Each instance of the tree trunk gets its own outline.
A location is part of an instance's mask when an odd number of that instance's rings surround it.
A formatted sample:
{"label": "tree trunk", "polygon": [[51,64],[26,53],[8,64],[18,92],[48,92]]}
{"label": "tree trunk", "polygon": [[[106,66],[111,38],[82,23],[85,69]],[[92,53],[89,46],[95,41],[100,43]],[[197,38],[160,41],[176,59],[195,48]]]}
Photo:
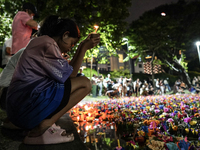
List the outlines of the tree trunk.
{"label": "tree trunk", "polygon": [[177,59],[176,59],[173,61],[178,70],[178,74],[179,72],[181,79],[182,77],[182,81],[189,87],[187,88],[191,88],[191,83],[190,78],[188,74],[182,65],[181,66]]}
{"label": "tree trunk", "polygon": [[155,89],[154,75],[154,64],[153,63],[155,55],[155,52],[153,52],[151,63],[152,79],[153,87]]}
{"label": "tree trunk", "polygon": [[[184,83],[189,87],[187,88],[191,88],[191,83],[190,78],[188,74],[184,68],[178,61],[179,60],[175,59],[170,63],[168,60],[161,58],[163,57],[159,57],[164,61],[162,62],[165,62],[175,71],[180,75],[180,77]],[[172,65],[173,64],[175,65]]]}

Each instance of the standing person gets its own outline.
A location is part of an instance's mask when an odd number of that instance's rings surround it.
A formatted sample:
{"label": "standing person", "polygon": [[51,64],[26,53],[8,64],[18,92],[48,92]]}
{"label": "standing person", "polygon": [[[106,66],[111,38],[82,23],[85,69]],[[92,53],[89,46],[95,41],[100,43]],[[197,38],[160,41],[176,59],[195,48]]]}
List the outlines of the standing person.
{"label": "standing person", "polygon": [[167,88],[169,92],[171,91],[171,87],[169,85],[168,80],[169,78],[165,79],[164,82],[165,88]]}
{"label": "standing person", "polygon": [[133,90],[131,89],[133,89],[131,80],[128,80],[127,83],[127,95],[128,97],[132,96],[133,93],[132,92]]}
{"label": "standing person", "polygon": [[103,84],[105,88],[105,93],[110,89],[111,83],[110,74],[108,74],[106,78],[103,80]]}
{"label": "standing person", "polygon": [[124,77],[123,80],[123,96],[125,97],[127,94],[127,77]]}
{"label": "standing person", "polygon": [[55,127],[54,123],[88,94],[90,93],[91,89],[90,81],[84,76],[76,77],[86,51],[96,46],[100,41],[100,37],[90,38],[90,35],[79,44],[78,48],[73,58],[69,63],[62,55],[62,53],[66,53],[70,51],[73,46],[77,43],[80,38],[80,32],[78,27],[75,22],[69,19],[63,19],[56,16],[49,16],[44,20],[38,33],[39,37],[32,39],[26,47],[18,62],[9,87],[8,86],[7,101],[7,114],[10,121],[15,125],[21,128],[30,130],[29,134],[25,137],[24,142],[26,144],[52,144],[68,142],[75,140],[73,134],[68,135],[65,130]]}
{"label": "standing person", "polygon": [[164,95],[165,91],[165,87],[162,79],[161,79],[159,84],[160,88],[161,95]]}
{"label": "standing person", "polygon": [[122,93],[124,93],[123,84],[123,76],[120,76],[119,80],[118,78],[119,89],[118,87],[119,93],[120,98],[121,97],[125,94]]}
{"label": "standing person", "polygon": [[133,82],[133,86],[134,92],[137,98],[138,94],[140,94],[140,87],[141,83],[138,77],[137,80]]}
{"label": "standing person", "polygon": [[156,80],[156,86],[157,90],[160,89],[160,85],[159,84],[160,82],[158,77]]}
{"label": "standing person", "polygon": [[102,73],[99,77],[98,83],[99,91],[98,96],[102,96],[103,84],[103,77]]}
{"label": "standing person", "polygon": [[118,83],[123,84],[123,76],[119,76],[121,77],[118,79]]}
{"label": "standing person", "polygon": [[11,57],[11,53],[12,41],[12,37],[9,38],[9,39],[5,41],[2,49],[2,68],[4,68],[8,62]]}
{"label": "standing person", "polygon": [[122,83],[118,83],[119,85],[118,89],[119,93],[119,97],[122,97],[123,93],[123,84]]}
{"label": "standing person", "polygon": [[22,7],[22,11],[19,11],[15,16],[13,20],[12,27],[12,38],[13,36],[12,45],[12,50],[11,54],[13,55],[14,54],[22,48],[23,48],[27,45],[31,38],[32,30],[33,29],[37,30],[38,28],[38,23],[35,21],[33,19],[34,16],[37,16],[37,10],[35,6],[33,4],[29,3],[24,3]]}
{"label": "standing person", "polygon": [[155,83],[156,89],[156,93],[159,93],[160,91],[160,82],[158,77],[156,80],[156,85]]}

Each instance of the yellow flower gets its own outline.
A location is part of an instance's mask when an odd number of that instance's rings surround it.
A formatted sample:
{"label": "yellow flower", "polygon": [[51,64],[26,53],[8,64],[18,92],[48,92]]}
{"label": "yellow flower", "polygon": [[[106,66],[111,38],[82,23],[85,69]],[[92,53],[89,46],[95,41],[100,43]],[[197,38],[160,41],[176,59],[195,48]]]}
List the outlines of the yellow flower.
{"label": "yellow flower", "polygon": [[139,111],[135,110],[132,110],[133,113],[137,113]]}
{"label": "yellow flower", "polygon": [[140,131],[138,131],[138,135],[140,136],[144,136],[145,134],[146,133],[142,130]]}
{"label": "yellow flower", "polygon": [[194,128],[191,128],[192,133],[194,134]]}
{"label": "yellow flower", "polygon": [[189,129],[187,128],[185,129],[186,133],[189,133]]}
{"label": "yellow flower", "polygon": [[146,106],[146,109],[150,109],[150,106]]}
{"label": "yellow flower", "polygon": [[166,116],[165,115],[161,115],[158,117],[162,118]]}
{"label": "yellow flower", "polygon": [[195,130],[195,132],[198,136],[198,130]]}
{"label": "yellow flower", "polygon": [[195,120],[191,121],[188,123],[191,125],[196,125],[197,123],[197,121]]}

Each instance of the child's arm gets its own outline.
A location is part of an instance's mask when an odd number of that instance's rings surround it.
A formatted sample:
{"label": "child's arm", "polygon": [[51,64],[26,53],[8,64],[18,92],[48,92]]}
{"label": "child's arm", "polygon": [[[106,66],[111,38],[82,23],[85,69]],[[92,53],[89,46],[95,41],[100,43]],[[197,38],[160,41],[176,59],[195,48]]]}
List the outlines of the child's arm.
{"label": "child's arm", "polygon": [[100,41],[100,34],[99,37],[95,38],[90,38],[90,36],[89,36],[83,41],[82,41],[77,50],[73,58],[70,63],[70,64],[73,68],[73,71],[71,75],[69,76],[72,77],[76,77],[77,74],[79,70],[82,63],[83,59],[84,56],[86,51],[96,46]]}

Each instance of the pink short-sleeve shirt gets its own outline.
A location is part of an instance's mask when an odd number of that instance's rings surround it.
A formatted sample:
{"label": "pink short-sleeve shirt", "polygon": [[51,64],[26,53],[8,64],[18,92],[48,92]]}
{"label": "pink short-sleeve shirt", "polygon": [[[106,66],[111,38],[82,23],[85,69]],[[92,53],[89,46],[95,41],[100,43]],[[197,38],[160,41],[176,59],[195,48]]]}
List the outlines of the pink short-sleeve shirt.
{"label": "pink short-sleeve shirt", "polygon": [[15,16],[12,24],[12,35],[13,39],[11,40],[13,40],[12,47],[12,54],[14,54],[22,48],[23,48],[29,43],[31,36],[32,32],[32,28],[30,26],[26,25],[26,22],[31,19],[32,19],[27,13],[23,11],[19,11]]}

